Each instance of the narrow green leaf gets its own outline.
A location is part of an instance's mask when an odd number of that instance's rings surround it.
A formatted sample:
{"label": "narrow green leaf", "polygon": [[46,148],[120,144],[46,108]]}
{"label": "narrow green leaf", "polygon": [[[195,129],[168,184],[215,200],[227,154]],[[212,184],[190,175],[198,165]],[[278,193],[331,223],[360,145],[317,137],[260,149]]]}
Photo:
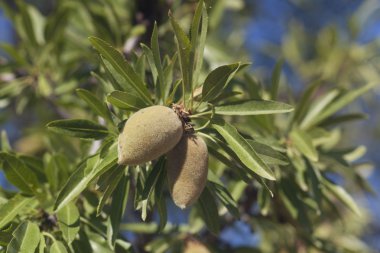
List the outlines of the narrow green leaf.
{"label": "narrow green leaf", "polygon": [[312,161],[314,162],[318,161],[318,152],[313,145],[311,137],[305,132],[303,130],[297,129],[292,129],[294,130],[290,133],[290,137],[292,141],[292,142],[299,152],[300,152]]}
{"label": "narrow green leaf", "polygon": [[149,92],[144,82],[138,75],[134,70],[130,64],[126,61],[121,53],[111,46],[106,42],[98,38],[94,37],[90,37],[89,39],[92,44],[97,50],[115,69],[119,74],[123,76],[127,81],[136,91],[147,105],[152,105],[152,103]]}
{"label": "narrow green leaf", "polygon": [[293,118],[293,123],[295,122],[299,122],[304,116],[307,111],[310,107],[310,101],[317,88],[321,86],[322,84],[323,83],[319,80],[316,81],[307,87],[306,91],[305,91],[295,109],[295,112]]}
{"label": "narrow green leaf", "polygon": [[361,216],[361,212],[359,208],[353,198],[346,192],[344,188],[331,182],[327,179],[326,178],[322,178],[321,182],[322,182],[324,186],[344,204],[352,211],[356,214],[356,215]]}
{"label": "narrow green leaf", "polygon": [[249,64],[243,64],[239,62],[234,64],[226,65],[221,66],[213,70],[206,78],[203,85],[202,94],[202,101],[210,101],[218,97],[238,71]]}
{"label": "narrow green leaf", "polygon": [[[115,167],[106,173],[105,174],[109,173],[107,174],[109,175],[104,175],[98,180],[99,188],[103,190],[103,193],[99,201],[99,203],[97,207],[97,216],[99,216],[106,202],[111,195],[113,193],[117,186],[124,173],[124,166],[115,166]],[[108,177],[104,180],[106,181],[99,182],[102,178],[103,176],[107,176]]]}
{"label": "narrow green leaf", "polygon": [[158,77],[158,71],[157,67],[155,63],[155,61],[152,50],[146,45],[142,43],[140,45],[144,53],[147,58],[149,66],[150,66],[151,72],[153,79],[153,81],[156,88]]}
{"label": "narrow green leaf", "polygon": [[34,172],[29,168],[20,160],[15,156],[9,153],[0,152],[0,159],[3,160],[3,170],[8,181],[10,182],[22,191],[29,194],[36,194],[40,186],[39,182]]}
{"label": "narrow green leaf", "polygon": [[162,101],[165,101],[165,81],[163,69],[161,62],[160,52],[159,48],[158,37],[158,31],[157,24],[155,21],[152,33],[151,41],[151,45],[154,61],[155,64],[158,72],[158,79],[159,83],[160,97]]}
{"label": "narrow green leaf", "polygon": [[313,121],[320,113],[324,111],[327,106],[338,96],[339,92],[336,90],[332,90],[325,95],[321,97],[317,100],[311,105],[309,110],[306,114],[305,117],[300,124],[300,128],[305,129],[307,129]]}
{"label": "narrow green leaf", "polygon": [[279,102],[274,101],[256,100],[249,100],[251,101],[237,102],[230,104],[215,107],[215,113],[222,115],[256,115],[269,114],[284,113],[293,111],[293,107],[287,104]]}
{"label": "narrow green leaf", "polygon": [[81,163],[77,169],[70,177],[60,192],[55,203],[54,210],[58,211],[67,204],[78,196],[88,185],[93,180],[112,167],[117,164],[117,145],[113,144],[110,148],[109,152],[107,156],[103,158],[99,158],[99,155],[96,155],[89,158],[85,162]]}
{"label": "narrow green leaf", "polygon": [[166,171],[164,167],[163,167],[156,184],[155,185],[155,192],[154,190],[155,196],[155,202],[157,206],[157,209],[160,219],[156,233],[160,233],[165,228],[167,221],[166,197],[163,195],[165,183],[166,183]]}
{"label": "narrow green leaf", "polygon": [[332,115],[343,108],[362,95],[375,86],[375,83],[370,83],[366,85],[352,91],[350,91],[334,100],[328,107],[315,117],[312,122],[309,123],[309,127],[317,125],[325,119]]}
{"label": "narrow green leaf", "polygon": [[84,89],[77,89],[76,91],[79,96],[89,105],[91,109],[97,113],[98,115],[102,117],[106,120],[111,123],[113,122],[112,117],[105,103],[101,101],[92,93]]}
{"label": "narrow green leaf", "polygon": [[270,195],[268,192],[264,187],[260,187],[258,191],[258,204],[260,208],[260,213],[265,216],[269,214],[271,204],[270,206],[271,200],[270,199]]}
{"label": "narrow green leaf", "polygon": [[13,233],[13,238],[7,247],[7,253],[34,253],[40,241],[40,231],[38,226],[34,223],[27,221],[20,224]]}
{"label": "narrow green leaf", "polygon": [[107,228],[107,239],[109,246],[113,246],[119,234],[120,225],[127,203],[129,191],[130,183],[130,177],[128,174],[123,176],[113,194],[111,207],[110,208],[111,212],[109,218],[109,222]]}
{"label": "narrow green leaf", "polygon": [[34,198],[25,197],[19,194],[17,194],[5,203],[0,206],[0,229],[7,225],[8,224],[19,214],[23,212],[24,212],[25,207],[32,204],[35,200]]}
{"label": "narrow green leaf", "polygon": [[230,146],[233,151],[246,166],[255,173],[260,176],[270,180],[275,180],[274,174],[271,170],[260,158],[249,144],[238,132],[235,127],[222,120],[218,120],[218,122],[213,122],[212,127],[218,131]]}
{"label": "narrow green leaf", "polygon": [[189,94],[192,90],[191,84],[192,72],[192,68],[190,64],[191,43],[188,37],[180,26],[172,15],[170,11],[169,13],[169,18],[177,40],[179,56],[181,72],[182,74],[182,80],[184,84],[185,90],[189,92]]}
{"label": "narrow green leaf", "polygon": [[81,138],[86,139],[101,139],[106,137],[109,133],[107,128],[103,126],[88,120],[80,119],[69,119],[65,120],[59,120],[53,121],[47,124],[48,129],[56,133],[61,134],[65,134],[69,136]]}
{"label": "narrow green leaf", "polygon": [[78,209],[74,203],[70,202],[65,206],[58,211],[57,214],[58,224],[64,238],[68,244],[71,244],[72,242],[75,238],[79,231],[80,227],[80,215]]}
{"label": "narrow green leaf", "polygon": [[328,127],[344,123],[348,123],[352,121],[360,120],[364,120],[368,118],[368,115],[363,113],[353,113],[351,114],[347,114],[330,117],[326,118],[325,120],[321,122],[320,126],[324,127]]}
{"label": "narrow green leaf", "polygon": [[217,205],[214,197],[210,191],[207,186],[206,186],[203,191],[199,198],[197,203],[198,207],[198,209],[202,217],[205,222],[207,227],[212,233],[217,234],[219,233],[220,227],[220,218],[219,218]]}
{"label": "narrow green leaf", "polygon": [[138,97],[130,93],[119,91],[113,91],[112,93],[107,96],[107,101],[116,107],[125,110],[132,111],[136,111],[145,107],[146,107],[144,102]]}
{"label": "narrow green leaf", "polygon": [[146,217],[146,213],[147,203],[149,200],[150,196],[154,189],[158,179],[159,179],[160,175],[164,169],[165,165],[165,158],[161,157],[154,166],[150,172],[145,182],[145,186],[142,195],[143,208],[142,213],[142,220],[145,221]]}
{"label": "narrow green leaf", "polygon": [[270,92],[271,96],[271,99],[277,99],[278,91],[280,82],[281,72],[282,67],[284,63],[284,61],[285,60],[281,59],[276,63],[276,65],[273,71],[271,81],[271,88]]}
{"label": "narrow green leaf", "polygon": [[263,161],[268,164],[282,165],[283,166],[289,164],[288,158],[286,156],[275,150],[270,146],[264,144],[253,140],[247,140],[248,142],[256,152]]}
{"label": "narrow green leaf", "polygon": [[60,241],[54,241],[50,247],[50,249],[49,253],[66,253],[68,252],[66,248],[62,242]]}
{"label": "narrow green leaf", "polygon": [[222,184],[217,182],[209,181],[207,185],[211,191],[215,192],[215,193],[217,197],[220,201],[235,218],[239,218],[240,216],[239,211],[237,207],[237,204],[231,195],[228,191]]}

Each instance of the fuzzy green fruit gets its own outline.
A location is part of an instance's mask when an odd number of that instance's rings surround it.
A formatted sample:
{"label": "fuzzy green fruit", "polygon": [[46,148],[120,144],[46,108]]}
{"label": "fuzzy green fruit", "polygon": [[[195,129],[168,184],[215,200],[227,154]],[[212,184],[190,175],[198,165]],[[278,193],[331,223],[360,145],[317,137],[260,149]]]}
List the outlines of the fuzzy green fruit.
{"label": "fuzzy green fruit", "polygon": [[175,112],[170,108],[163,106],[151,106],[138,111],[129,118],[125,125],[123,130],[118,139],[118,163],[125,165],[138,165],[156,159],[170,150],[179,142],[183,134],[183,128],[181,120]]}
{"label": "fuzzy green fruit", "polygon": [[169,187],[174,203],[179,207],[183,209],[193,204],[198,198],[202,192],[206,184],[208,169],[208,153],[207,146],[201,137],[199,137],[193,134],[184,134],[181,140],[167,155],[167,172]]}

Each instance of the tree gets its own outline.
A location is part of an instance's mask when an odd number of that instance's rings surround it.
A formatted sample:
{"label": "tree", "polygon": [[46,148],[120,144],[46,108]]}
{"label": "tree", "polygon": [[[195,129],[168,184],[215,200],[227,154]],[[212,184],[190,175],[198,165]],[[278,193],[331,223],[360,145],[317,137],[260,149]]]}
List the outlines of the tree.
{"label": "tree", "polygon": [[[264,86],[246,70],[249,63],[242,61],[222,65],[219,57],[204,57],[209,20],[210,2],[201,0],[196,4],[175,2],[167,18],[162,18],[160,23],[135,23],[134,14],[139,6],[130,1],[119,1],[84,3],[73,1],[60,2],[50,16],[44,16],[35,8],[18,0],[16,8],[5,5],[18,33],[19,41],[16,47],[3,46],[10,59],[1,66],[1,73],[10,73],[10,78],[1,82],[0,95],[5,104],[6,122],[15,112],[19,119],[31,112],[37,125],[26,129],[32,134],[11,146],[6,133],[2,131],[0,161],[5,177],[17,190],[1,190],[0,221],[0,242],[4,252],[196,252],[232,252],[232,245],[220,239],[220,232],[232,227],[239,220],[252,228],[263,240],[250,248],[235,248],[233,252],[305,252],[370,251],[360,240],[360,230],[366,223],[365,214],[338,179],[356,187],[357,191],[372,192],[360,170],[361,163],[356,162],[363,154],[363,147],[342,148],[338,145],[343,137],[339,129],[342,124],[353,119],[361,118],[361,114],[336,114],[342,109],[374,86],[371,82],[355,90],[323,89],[323,82],[316,80],[306,88],[302,96],[296,100],[291,94],[281,94],[282,102],[278,101],[282,59],[274,68],[270,84]],[[117,161],[121,153],[119,135],[136,112],[154,105],[174,107],[187,131],[193,132],[207,143],[209,161],[207,181],[194,205],[183,211],[172,205],[169,166],[169,155],[164,154],[154,160],[137,165],[124,165]],[[171,211],[189,214],[186,223],[172,222]],[[144,29],[152,30],[149,41]],[[93,34],[87,40],[82,34]],[[126,5],[131,12],[124,12]],[[131,219],[138,213],[138,220]]]}

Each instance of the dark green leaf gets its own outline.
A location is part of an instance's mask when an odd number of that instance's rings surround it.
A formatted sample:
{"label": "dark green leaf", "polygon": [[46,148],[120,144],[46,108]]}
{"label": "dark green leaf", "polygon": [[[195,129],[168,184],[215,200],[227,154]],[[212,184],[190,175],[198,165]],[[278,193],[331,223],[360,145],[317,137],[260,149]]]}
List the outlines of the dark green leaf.
{"label": "dark green leaf", "polygon": [[223,115],[252,115],[271,114],[291,112],[293,109],[293,107],[287,104],[281,103],[282,102],[259,100],[250,100],[252,101],[238,102],[234,103],[215,107],[215,113]]}
{"label": "dark green leaf", "polygon": [[237,204],[231,195],[228,191],[221,183],[209,181],[207,185],[211,191],[215,192],[216,196],[227,209],[235,218],[239,218],[240,216],[239,211],[237,207]]}
{"label": "dark green leaf", "polygon": [[109,222],[107,228],[107,238],[109,246],[113,246],[119,234],[120,225],[127,203],[129,191],[130,183],[130,176],[127,174],[122,177],[113,194],[112,199],[112,203],[110,208],[111,212],[109,218]]}
{"label": "dark green leaf", "polygon": [[212,233],[217,234],[219,233],[220,225],[220,218],[219,218],[217,205],[214,197],[208,188],[209,187],[205,187],[200,197],[199,198],[197,203],[200,214],[206,224],[207,227]]}
{"label": "dark green leaf", "polygon": [[78,119],[70,119],[66,120],[59,120],[53,121],[47,124],[47,126],[50,130],[59,134],[65,134],[69,136],[82,138],[85,139],[101,139],[106,137],[109,133],[107,128],[103,126],[88,120]]}
{"label": "dark green leaf", "polygon": [[75,238],[79,231],[80,225],[80,215],[78,209],[74,203],[70,202],[58,211],[57,214],[58,224],[64,238],[68,244],[72,244],[71,243]]}
{"label": "dark green leaf", "polygon": [[164,167],[161,169],[163,170],[160,174],[156,184],[155,187],[155,202],[157,206],[157,210],[160,218],[159,224],[157,229],[157,233],[159,233],[165,228],[167,221],[167,217],[166,200],[164,195],[163,195],[165,183],[166,183],[166,171]]}
{"label": "dark green leaf", "polygon": [[40,241],[40,231],[38,226],[34,223],[26,221],[19,225],[13,233],[13,238],[7,247],[7,253],[34,253]]}
{"label": "dark green leaf", "polygon": [[264,144],[253,140],[247,140],[248,142],[256,152],[263,161],[268,164],[278,165],[282,165],[283,166],[288,164],[289,163],[287,157],[279,152],[275,150],[270,146]]}
{"label": "dark green leaf", "polygon": [[111,123],[113,122],[112,117],[105,103],[101,101],[92,93],[86,90],[82,89],[77,89],[76,91],[79,96],[89,105],[91,109],[97,113],[98,115],[102,117],[106,120]]}
{"label": "dark green leaf", "polygon": [[141,97],[146,104],[147,105],[152,105],[152,103],[149,92],[145,85],[144,81],[139,77],[130,64],[126,61],[121,53],[111,46],[106,42],[98,38],[94,37],[90,37],[89,39],[92,44],[98,51],[114,68],[136,91]]}
{"label": "dark green leaf", "polygon": [[270,180],[275,180],[274,174],[271,170],[260,158],[249,144],[238,132],[235,127],[222,120],[218,120],[218,122],[213,122],[212,127],[218,131],[223,137],[242,162],[250,169],[255,173],[260,176]]}
{"label": "dark green leaf", "polygon": [[224,89],[239,70],[250,64],[234,63],[235,64],[225,65],[221,66],[213,70],[206,78],[203,85],[202,94],[202,101],[210,101],[216,98],[221,94]]}
{"label": "dark green leaf", "polygon": [[145,103],[138,97],[130,93],[119,91],[113,91],[112,93],[107,96],[107,101],[116,107],[126,110],[131,111],[136,111],[145,107]]}
{"label": "dark green leaf", "polygon": [[191,43],[188,37],[180,26],[170,12],[169,11],[169,15],[170,21],[172,26],[177,40],[178,46],[180,65],[182,76],[182,80],[184,84],[186,90],[190,92],[192,91],[191,83],[192,73],[192,66],[190,66],[190,61]]}
{"label": "dark green leaf", "polygon": [[159,48],[158,39],[158,31],[157,24],[155,21],[152,33],[151,41],[151,45],[153,56],[154,62],[156,66],[158,73],[159,89],[160,93],[160,97],[162,101],[165,101],[165,85],[166,87],[165,81],[163,69],[161,62],[160,52]]}

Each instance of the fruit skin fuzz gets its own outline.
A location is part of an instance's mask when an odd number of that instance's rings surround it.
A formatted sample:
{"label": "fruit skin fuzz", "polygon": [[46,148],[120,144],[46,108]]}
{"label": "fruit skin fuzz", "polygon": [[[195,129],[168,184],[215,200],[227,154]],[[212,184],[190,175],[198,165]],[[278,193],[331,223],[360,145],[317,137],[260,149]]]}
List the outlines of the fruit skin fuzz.
{"label": "fruit skin fuzz", "polygon": [[186,208],[193,204],[198,198],[202,192],[207,182],[208,164],[208,152],[206,144],[202,138],[194,134],[185,133],[180,141],[167,155],[167,172],[169,188],[174,202],[176,205],[182,209]]}
{"label": "fruit skin fuzz", "polygon": [[181,119],[178,116],[171,108],[163,106],[157,105],[142,109],[133,114],[128,120],[125,125],[122,132],[119,136],[118,141],[118,164],[129,165],[138,165],[156,159],[175,147],[175,146],[180,140],[183,134],[183,128]]}

